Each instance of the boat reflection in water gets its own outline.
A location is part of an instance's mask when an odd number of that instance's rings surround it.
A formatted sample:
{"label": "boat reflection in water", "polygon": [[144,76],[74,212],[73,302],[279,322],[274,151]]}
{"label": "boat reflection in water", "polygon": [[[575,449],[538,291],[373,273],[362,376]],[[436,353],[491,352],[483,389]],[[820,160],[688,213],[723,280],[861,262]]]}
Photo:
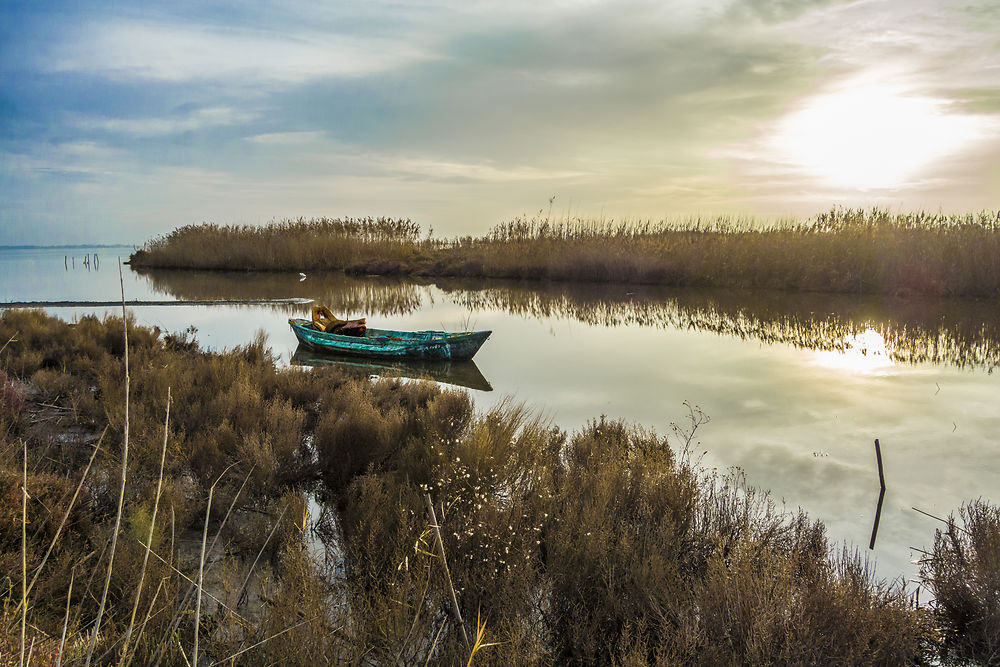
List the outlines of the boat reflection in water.
{"label": "boat reflection in water", "polygon": [[490,392],[494,389],[473,360],[459,361],[444,360],[438,361],[403,359],[398,360],[361,358],[353,356],[314,352],[300,344],[290,359],[290,364],[302,366],[313,366],[334,365],[351,372],[382,376],[416,379],[427,379],[440,383],[463,387],[479,391]]}

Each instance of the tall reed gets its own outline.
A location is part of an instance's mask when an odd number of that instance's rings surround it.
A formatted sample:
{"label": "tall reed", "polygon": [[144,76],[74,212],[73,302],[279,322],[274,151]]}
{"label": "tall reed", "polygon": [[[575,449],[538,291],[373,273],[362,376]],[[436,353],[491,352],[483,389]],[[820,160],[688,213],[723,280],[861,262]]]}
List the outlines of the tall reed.
{"label": "tall reed", "polygon": [[132,256],[132,264],[143,267],[289,271],[336,270],[366,274],[397,274],[753,288],[858,293],[994,296],[1000,293],[1000,210],[954,215],[837,208],[803,221],[781,220],[771,221],[742,217],[692,218],[662,222],[572,219],[553,221],[546,217],[520,218],[500,224],[485,236],[420,240],[418,228],[409,221],[332,221],[328,219],[287,221],[264,227],[187,226],[152,241]]}

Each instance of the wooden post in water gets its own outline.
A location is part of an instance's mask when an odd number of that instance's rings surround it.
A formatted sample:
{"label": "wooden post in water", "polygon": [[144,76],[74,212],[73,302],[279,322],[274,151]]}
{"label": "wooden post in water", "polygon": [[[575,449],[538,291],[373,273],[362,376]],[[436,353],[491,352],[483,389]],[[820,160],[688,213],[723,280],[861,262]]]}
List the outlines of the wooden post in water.
{"label": "wooden post in water", "polygon": [[879,476],[880,486],[881,490],[884,491],[886,487],[884,479],[884,474],[883,469],[882,458],[880,448],[879,440],[876,438],[874,442]]}
{"label": "wooden post in water", "polygon": [[869,547],[870,551],[874,549],[875,542],[886,488],[884,479],[884,475],[879,439],[874,439],[875,448],[880,485],[880,494],[878,499]]}

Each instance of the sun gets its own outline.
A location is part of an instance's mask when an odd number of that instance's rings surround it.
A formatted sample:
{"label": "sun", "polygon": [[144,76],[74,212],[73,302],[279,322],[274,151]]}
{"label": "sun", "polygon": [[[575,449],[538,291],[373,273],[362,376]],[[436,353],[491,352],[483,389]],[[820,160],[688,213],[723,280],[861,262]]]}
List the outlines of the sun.
{"label": "sun", "polygon": [[769,143],[777,158],[831,187],[865,190],[895,189],[927,176],[937,161],[958,153],[983,135],[982,120],[977,116],[955,112],[953,104],[947,100],[912,94],[901,88],[881,84],[868,78],[848,83],[808,99],[779,121]]}

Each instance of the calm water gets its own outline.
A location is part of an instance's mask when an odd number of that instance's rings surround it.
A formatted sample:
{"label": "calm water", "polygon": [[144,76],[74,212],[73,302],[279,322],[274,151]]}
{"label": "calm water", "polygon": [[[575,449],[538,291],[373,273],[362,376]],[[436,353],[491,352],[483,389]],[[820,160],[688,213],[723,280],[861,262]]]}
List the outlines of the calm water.
{"label": "calm water", "polygon": [[[742,469],[751,483],[767,489],[790,509],[800,506],[826,524],[832,539],[867,548],[879,488],[872,439],[881,441],[888,486],[874,555],[880,575],[915,577],[917,553],[909,547],[928,548],[938,523],[910,509],[914,506],[942,517],[977,496],[997,500],[1000,465],[1000,386],[992,369],[1000,364],[1000,310],[995,302],[902,300],[821,295],[750,294],[615,286],[544,286],[511,283],[452,281],[432,283],[310,275],[302,282],[297,274],[135,273],[124,267],[127,299],[172,299],[311,298],[344,316],[367,316],[374,326],[405,329],[491,328],[495,333],[475,358],[477,379],[440,378],[468,386],[481,410],[509,397],[523,402],[568,430],[604,413],[668,432],[671,422],[685,422],[685,401],[700,407],[712,420],[698,431],[699,450],[710,467]],[[116,255],[128,250],[96,249],[101,264],[80,267],[84,250],[0,250],[0,300],[112,300],[120,297]],[[216,350],[241,344],[263,328],[283,363],[291,362],[297,345],[286,318],[305,315],[310,306],[142,306],[132,309],[139,322],[175,332],[195,325],[201,344]],[[49,310],[65,318],[115,309],[58,307]],[[420,373],[421,369],[373,369],[369,372]],[[66,268],[65,258],[74,254],[77,268]]]}

